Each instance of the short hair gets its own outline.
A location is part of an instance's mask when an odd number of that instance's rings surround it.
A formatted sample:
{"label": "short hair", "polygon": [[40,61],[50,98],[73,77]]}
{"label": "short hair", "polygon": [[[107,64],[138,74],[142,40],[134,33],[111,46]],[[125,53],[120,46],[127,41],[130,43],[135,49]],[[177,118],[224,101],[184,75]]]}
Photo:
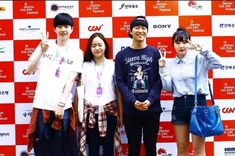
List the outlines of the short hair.
{"label": "short hair", "polygon": [[175,42],[186,41],[191,40],[191,37],[189,33],[183,28],[178,28],[174,34],[173,33],[172,40],[172,44],[173,46]]}
{"label": "short hair", "polygon": [[94,56],[92,52],[91,53],[91,48],[92,42],[95,37],[99,37],[100,38],[104,41],[105,47],[105,53],[104,51],[105,58],[108,58],[108,55],[110,51],[110,48],[106,38],[105,38],[103,34],[99,32],[96,32],[94,33],[89,37],[87,46],[85,52],[84,58],[84,62],[89,62],[93,60],[94,58]]}
{"label": "short hair", "polygon": [[59,25],[70,25],[72,28],[74,24],[73,19],[68,13],[60,13],[56,15],[54,19],[53,24],[54,28],[58,26]]}

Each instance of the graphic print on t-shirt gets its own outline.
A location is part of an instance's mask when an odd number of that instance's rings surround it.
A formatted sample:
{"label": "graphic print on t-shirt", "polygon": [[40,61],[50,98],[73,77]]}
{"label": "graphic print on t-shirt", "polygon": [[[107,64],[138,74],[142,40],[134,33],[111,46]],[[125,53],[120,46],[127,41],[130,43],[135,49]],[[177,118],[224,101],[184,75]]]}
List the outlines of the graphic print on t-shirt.
{"label": "graphic print on t-shirt", "polygon": [[137,67],[137,71],[134,73],[135,81],[134,79],[133,89],[145,89],[145,83],[143,79],[144,73],[144,72],[141,65],[138,65]]}
{"label": "graphic print on t-shirt", "polygon": [[[132,84],[132,92],[135,93],[146,93],[148,92],[148,88],[147,86],[149,77],[148,74],[148,70],[150,70],[149,65],[153,60],[152,59],[152,58],[145,54],[143,54],[141,55],[132,57],[128,57],[125,59],[125,63],[130,65],[130,70],[129,75],[131,79],[130,80]],[[146,68],[147,67],[149,68]]]}

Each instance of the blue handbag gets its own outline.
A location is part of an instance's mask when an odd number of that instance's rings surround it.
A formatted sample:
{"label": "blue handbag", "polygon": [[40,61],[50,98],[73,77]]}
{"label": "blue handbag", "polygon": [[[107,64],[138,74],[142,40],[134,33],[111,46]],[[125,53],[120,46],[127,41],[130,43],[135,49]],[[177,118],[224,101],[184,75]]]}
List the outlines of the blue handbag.
{"label": "blue handbag", "polygon": [[206,106],[208,105],[202,106],[198,106],[197,103],[197,62],[197,57],[196,55],[195,64],[195,96],[194,103],[195,105],[192,111],[191,116],[189,127],[189,131],[193,134],[198,136],[205,137],[215,136],[223,134],[224,130],[221,119],[220,115],[220,111],[219,106],[215,105],[214,98],[212,94],[210,83],[209,84],[209,89],[212,102],[213,105],[211,106]]}

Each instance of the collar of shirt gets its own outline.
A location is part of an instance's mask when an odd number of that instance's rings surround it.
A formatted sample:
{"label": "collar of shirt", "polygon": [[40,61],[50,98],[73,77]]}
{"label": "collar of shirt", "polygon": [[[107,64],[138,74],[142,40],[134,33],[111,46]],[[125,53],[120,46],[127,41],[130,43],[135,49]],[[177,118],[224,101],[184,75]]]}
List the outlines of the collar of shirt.
{"label": "collar of shirt", "polygon": [[192,52],[188,51],[185,56],[181,59],[177,56],[175,58],[175,62],[176,64],[180,64],[190,62],[192,58],[194,59],[196,58],[192,57],[191,58]]}

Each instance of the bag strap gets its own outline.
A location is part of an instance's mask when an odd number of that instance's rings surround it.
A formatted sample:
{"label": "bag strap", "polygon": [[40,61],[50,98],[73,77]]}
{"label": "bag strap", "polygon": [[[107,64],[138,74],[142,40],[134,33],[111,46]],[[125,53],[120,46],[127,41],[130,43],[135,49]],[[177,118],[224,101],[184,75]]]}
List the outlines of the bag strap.
{"label": "bag strap", "polygon": [[215,105],[214,97],[213,96],[210,83],[208,80],[208,84],[211,98],[212,104]]}
{"label": "bag strap", "polygon": [[198,61],[198,56],[196,56],[195,61],[195,80],[194,78],[195,84],[194,82],[195,85],[195,87],[194,96],[195,94],[194,99],[194,105],[197,106],[197,66],[198,62],[197,59]]}
{"label": "bag strap", "polygon": [[[197,106],[197,68],[198,64],[197,66],[198,62],[198,56],[196,56],[195,61],[195,81],[194,79],[195,83],[195,92],[194,105]],[[214,99],[211,88],[210,82],[208,81],[209,90],[211,98],[212,104],[214,105],[215,104]]]}

